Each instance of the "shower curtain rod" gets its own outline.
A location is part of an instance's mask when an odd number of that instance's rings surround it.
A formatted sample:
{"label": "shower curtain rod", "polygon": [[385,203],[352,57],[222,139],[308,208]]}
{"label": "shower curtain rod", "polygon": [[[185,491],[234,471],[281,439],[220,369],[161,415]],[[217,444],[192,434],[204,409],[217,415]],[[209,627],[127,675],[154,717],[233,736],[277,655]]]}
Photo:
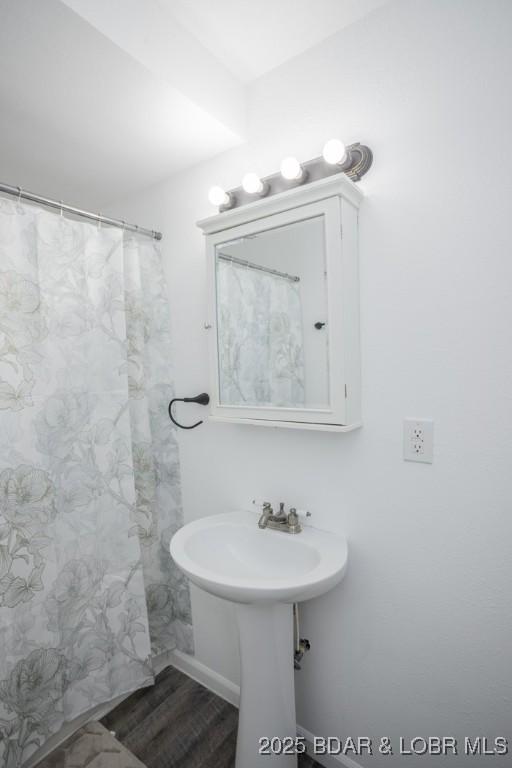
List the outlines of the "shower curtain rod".
{"label": "shower curtain rod", "polygon": [[138,233],[152,238],[158,240],[162,240],[162,233],[134,225],[128,224],[122,220],[115,219],[90,212],[65,204],[61,201],[50,199],[22,189],[21,187],[12,186],[7,184],[0,183],[0,191],[15,196],[19,199],[23,199],[50,207],[65,212],[103,224],[120,228],[129,231]]}
{"label": "shower curtain rod", "polygon": [[219,252],[217,257],[223,260],[232,262],[245,267],[261,271],[279,276],[290,280],[294,282],[300,282],[300,277],[269,268],[264,266],[255,264],[249,261],[245,260],[222,253]]}

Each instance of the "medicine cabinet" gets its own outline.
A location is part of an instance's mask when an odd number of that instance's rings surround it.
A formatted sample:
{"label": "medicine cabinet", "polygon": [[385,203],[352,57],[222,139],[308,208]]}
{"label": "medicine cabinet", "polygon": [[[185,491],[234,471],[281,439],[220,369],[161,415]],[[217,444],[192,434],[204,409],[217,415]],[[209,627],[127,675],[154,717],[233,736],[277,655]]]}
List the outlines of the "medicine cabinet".
{"label": "medicine cabinet", "polygon": [[362,197],[361,190],[342,173],[276,194],[197,222],[206,240],[208,308],[205,326],[209,335],[211,411],[210,418],[219,421],[260,425],[338,431],[348,431],[361,425],[358,251],[358,212]]}

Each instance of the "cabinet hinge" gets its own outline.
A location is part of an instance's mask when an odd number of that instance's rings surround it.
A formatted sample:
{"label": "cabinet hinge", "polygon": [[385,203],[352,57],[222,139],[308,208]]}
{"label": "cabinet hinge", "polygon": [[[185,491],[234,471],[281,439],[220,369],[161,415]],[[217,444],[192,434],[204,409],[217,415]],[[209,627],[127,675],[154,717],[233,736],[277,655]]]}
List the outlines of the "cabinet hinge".
{"label": "cabinet hinge", "polygon": [[348,397],[348,393],[347,386],[345,383],[345,399],[349,398]]}

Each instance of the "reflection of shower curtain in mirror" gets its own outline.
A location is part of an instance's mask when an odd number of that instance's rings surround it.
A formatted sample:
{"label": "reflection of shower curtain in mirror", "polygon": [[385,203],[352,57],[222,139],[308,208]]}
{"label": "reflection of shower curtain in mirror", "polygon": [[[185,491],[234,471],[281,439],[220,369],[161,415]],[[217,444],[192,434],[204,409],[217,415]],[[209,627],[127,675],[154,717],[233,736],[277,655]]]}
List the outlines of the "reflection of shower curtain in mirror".
{"label": "reflection of shower curtain in mirror", "polygon": [[302,407],[305,403],[302,316],[299,282],[263,271],[249,268],[232,262],[219,260],[217,264],[218,317],[220,396],[221,403],[233,405],[264,405]]}

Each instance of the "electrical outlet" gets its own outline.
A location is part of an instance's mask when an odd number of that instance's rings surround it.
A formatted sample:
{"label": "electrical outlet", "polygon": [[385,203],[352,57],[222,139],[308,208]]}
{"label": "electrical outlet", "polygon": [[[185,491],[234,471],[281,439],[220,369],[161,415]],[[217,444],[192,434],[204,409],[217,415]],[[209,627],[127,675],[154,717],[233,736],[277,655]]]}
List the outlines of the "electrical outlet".
{"label": "electrical outlet", "polygon": [[433,421],[421,419],[406,419],[404,422],[404,460],[428,463],[432,463],[433,459]]}

